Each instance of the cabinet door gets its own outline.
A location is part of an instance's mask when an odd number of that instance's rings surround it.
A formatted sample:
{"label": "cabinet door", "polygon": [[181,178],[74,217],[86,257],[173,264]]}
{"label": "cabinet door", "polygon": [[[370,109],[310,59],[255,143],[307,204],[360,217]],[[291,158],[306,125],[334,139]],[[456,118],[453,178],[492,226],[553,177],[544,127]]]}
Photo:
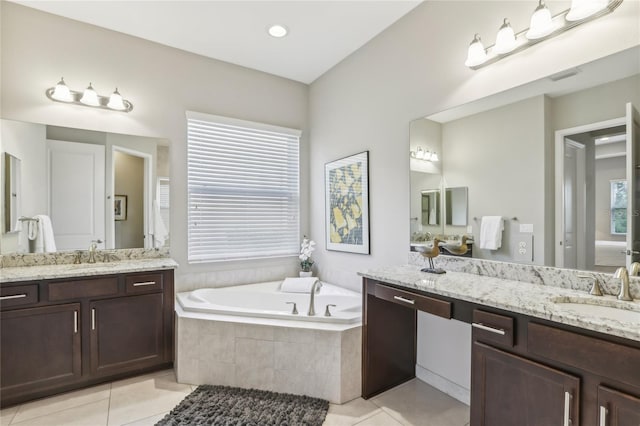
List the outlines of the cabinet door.
{"label": "cabinet door", "polygon": [[81,341],[79,323],[80,303],[12,310],[0,313],[0,362],[1,368],[0,377],[2,400],[7,401],[26,393],[36,391],[44,391],[49,388],[73,382],[81,378]]}
{"label": "cabinet door", "polygon": [[91,370],[93,374],[104,375],[113,374],[156,365],[165,362],[164,355],[163,294],[159,293],[149,294],[94,301],[90,304],[91,326],[90,334],[91,338]]}
{"label": "cabinet door", "polygon": [[576,377],[515,355],[504,352],[475,341],[472,348],[471,417],[471,426],[502,426],[506,425],[535,426],[561,425],[566,426],[579,424],[579,410],[580,380]]}
{"label": "cabinet door", "polygon": [[598,386],[598,412],[599,426],[636,426],[640,425],[640,398],[611,389],[603,386]]}

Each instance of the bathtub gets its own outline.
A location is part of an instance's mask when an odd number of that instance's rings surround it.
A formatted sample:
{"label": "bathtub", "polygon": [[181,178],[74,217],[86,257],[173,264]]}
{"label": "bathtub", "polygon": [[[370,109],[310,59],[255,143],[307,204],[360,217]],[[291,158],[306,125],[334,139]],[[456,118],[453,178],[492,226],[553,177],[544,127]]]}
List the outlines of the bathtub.
{"label": "bathtub", "polygon": [[[325,282],[315,296],[315,316],[307,316],[311,296],[307,293],[286,293],[279,290],[282,281],[269,282],[230,287],[197,289],[189,292],[178,293],[177,298],[178,303],[185,312],[193,312],[261,318],[301,321],[310,321],[331,324],[352,324],[360,322],[362,299],[360,294]],[[297,304],[298,315],[292,314],[292,305],[286,302],[293,302]],[[331,316],[325,316],[325,309],[328,304],[337,305],[330,308]]]}
{"label": "bathtub", "polygon": [[[362,337],[361,314],[361,294],[325,283],[315,297],[316,316],[307,317],[310,295],[306,293],[284,293],[279,290],[281,281],[212,289],[208,288],[176,294],[176,356],[174,364],[179,383],[217,385],[258,389],[316,397],[340,404],[361,396],[361,353]],[[326,304],[334,304],[331,317],[324,317]],[[292,315],[289,300],[297,303],[298,315]]]}

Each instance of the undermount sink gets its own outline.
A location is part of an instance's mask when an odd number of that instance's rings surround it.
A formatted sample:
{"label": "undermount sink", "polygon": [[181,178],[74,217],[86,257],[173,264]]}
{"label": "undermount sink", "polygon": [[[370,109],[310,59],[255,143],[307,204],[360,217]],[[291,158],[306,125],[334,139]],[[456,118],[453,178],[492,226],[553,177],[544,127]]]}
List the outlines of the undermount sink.
{"label": "undermount sink", "polygon": [[551,300],[562,309],[566,309],[579,314],[611,319],[626,322],[640,323],[640,303],[634,302],[626,302],[611,298],[581,297],[559,297]]}

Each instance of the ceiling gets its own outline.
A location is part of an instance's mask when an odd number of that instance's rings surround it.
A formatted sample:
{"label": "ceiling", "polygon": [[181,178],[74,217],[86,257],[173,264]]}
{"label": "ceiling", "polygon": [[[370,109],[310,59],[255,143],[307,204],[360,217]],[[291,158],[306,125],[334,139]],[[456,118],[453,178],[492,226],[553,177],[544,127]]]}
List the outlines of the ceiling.
{"label": "ceiling", "polygon": [[[349,1],[265,1],[178,1],[156,0],[128,1],[68,0],[29,1],[15,0],[19,4],[198,54],[309,84],[419,4],[423,0]],[[282,24],[290,30],[285,38],[276,39],[267,34],[267,28],[273,24]]]}

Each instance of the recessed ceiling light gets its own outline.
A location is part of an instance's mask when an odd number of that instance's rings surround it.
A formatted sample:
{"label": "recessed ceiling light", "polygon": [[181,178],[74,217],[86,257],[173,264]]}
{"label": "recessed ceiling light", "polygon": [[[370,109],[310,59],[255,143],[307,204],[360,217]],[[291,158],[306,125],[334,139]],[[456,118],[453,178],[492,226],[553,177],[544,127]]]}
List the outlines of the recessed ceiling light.
{"label": "recessed ceiling light", "polygon": [[280,38],[284,37],[288,34],[288,30],[285,26],[279,25],[276,24],[269,27],[268,30],[269,35],[276,38]]}

